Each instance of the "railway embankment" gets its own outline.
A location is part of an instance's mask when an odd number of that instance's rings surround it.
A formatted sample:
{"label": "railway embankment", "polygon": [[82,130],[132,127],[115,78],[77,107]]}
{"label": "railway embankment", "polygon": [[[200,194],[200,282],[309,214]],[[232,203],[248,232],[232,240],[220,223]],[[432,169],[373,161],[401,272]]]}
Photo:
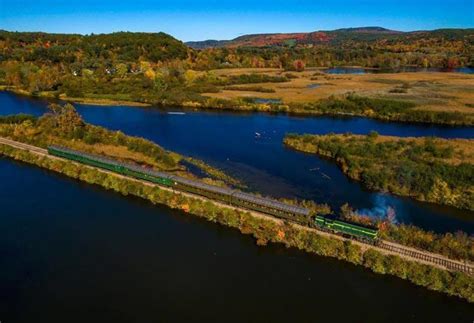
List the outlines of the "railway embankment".
{"label": "railway embankment", "polygon": [[393,275],[424,287],[452,295],[474,302],[474,277],[449,266],[455,263],[472,269],[470,265],[447,259],[443,262],[435,263],[444,257],[420,251],[393,244],[388,248],[368,245],[328,233],[286,222],[258,212],[253,212],[230,206],[188,193],[178,192],[143,181],[127,177],[108,171],[84,165],[48,155],[47,150],[6,139],[0,139],[0,155],[5,156],[63,174],[66,176],[118,192],[124,195],[133,195],[150,201],[155,204],[164,204],[172,208],[179,209],[186,213],[201,217],[207,220],[238,229],[243,233],[253,235],[260,246],[270,242],[281,243],[289,247],[294,247],[311,253],[335,258],[366,267],[376,273]]}

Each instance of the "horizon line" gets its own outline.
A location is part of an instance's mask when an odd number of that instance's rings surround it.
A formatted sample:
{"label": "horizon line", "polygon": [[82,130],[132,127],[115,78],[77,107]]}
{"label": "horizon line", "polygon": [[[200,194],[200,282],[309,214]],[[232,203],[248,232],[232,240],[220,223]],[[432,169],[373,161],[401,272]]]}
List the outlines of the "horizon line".
{"label": "horizon line", "polygon": [[376,28],[381,28],[390,31],[402,33],[427,32],[441,30],[465,30],[474,29],[474,27],[446,27],[430,29],[402,30],[392,29],[380,26],[359,26],[355,27],[344,27],[332,29],[324,29],[305,31],[278,32],[244,33],[239,34],[233,38],[221,39],[212,38],[197,40],[182,40],[176,37],[172,34],[165,31],[143,31],[121,30],[114,30],[109,32],[89,33],[85,33],[75,32],[71,33],[51,32],[39,30],[8,30],[0,27],[0,31],[15,33],[40,33],[44,34],[67,35],[79,35],[83,36],[100,35],[104,35],[116,33],[140,33],[153,34],[164,33],[173,37],[174,38],[183,42],[196,42],[214,40],[219,41],[232,40],[242,36],[257,35],[286,34],[310,33],[315,32],[329,32],[341,30],[353,29]]}

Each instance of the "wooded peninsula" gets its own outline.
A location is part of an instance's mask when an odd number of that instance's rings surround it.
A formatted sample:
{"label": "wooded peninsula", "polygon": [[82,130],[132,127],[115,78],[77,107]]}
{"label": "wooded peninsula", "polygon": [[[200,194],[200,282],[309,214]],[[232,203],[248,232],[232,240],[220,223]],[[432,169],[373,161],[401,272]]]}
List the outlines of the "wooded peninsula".
{"label": "wooded peninsula", "polygon": [[336,162],[347,176],[360,182],[369,189],[380,191],[386,191],[399,195],[412,197],[418,200],[454,206],[460,208],[474,210],[474,141],[467,139],[414,138],[404,138],[378,135],[375,131],[367,135],[339,134],[317,135],[304,135],[288,134],[283,141],[287,146],[300,151],[326,157]]}

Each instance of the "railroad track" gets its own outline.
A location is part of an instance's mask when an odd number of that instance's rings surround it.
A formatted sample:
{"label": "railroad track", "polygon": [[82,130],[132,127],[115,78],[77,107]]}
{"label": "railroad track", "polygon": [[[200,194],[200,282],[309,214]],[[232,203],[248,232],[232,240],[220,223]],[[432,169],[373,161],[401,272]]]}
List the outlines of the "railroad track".
{"label": "railroad track", "polygon": [[[388,251],[393,254],[397,254],[418,261],[436,265],[437,267],[441,267],[451,271],[456,271],[463,272],[470,275],[474,275],[474,266],[471,264],[453,260],[440,255],[419,250],[388,241],[381,240],[375,248],[377,248]],[[42,148],[0,137],[0,143],[24,150],[30,151],[34,153],[47,156],[53,158],[57,158],[59,157],[50,156],[47,150]],[[312,228],[311,230],[316,230],[325,234],[329,234],[326,232]],[[104,171],[111,174],[116,174],[108,171]],[[264,214],[263,215],[271,217],[270,215]],[[340,238],[337,234],[336,237]]]}
{"label": "railroad track", "polygon": [[0,137],[0,143],[1,143],[25,150],[26,150],[44,155],[48,155],[48,153],[46,149],[41,148],[19,142],[4,138]]}
{"label": "railroad track", "polygon": [[457,261],[444,257],[440,255],[419,250],[383,240],[379,242],[378,247],[401,255],[420,260],[424,262],[435,264],[443,267],[449,270],[454,271],[458,271],[466,273],[472,275],[474,274],[474,267],[470,264]]}

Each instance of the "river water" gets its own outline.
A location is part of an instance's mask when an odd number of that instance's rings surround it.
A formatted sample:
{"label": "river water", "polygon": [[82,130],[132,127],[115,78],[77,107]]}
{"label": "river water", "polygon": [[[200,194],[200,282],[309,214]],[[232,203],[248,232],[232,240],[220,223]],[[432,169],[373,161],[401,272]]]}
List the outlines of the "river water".
{"label": "river water", "polygon": [[[438,232],[453,232],[459,230],[474,233],[474,212],[445,207],[365,190],[359,183],[349,180],[333,162],[287,149],[282,143],[284,135],[289,132],[325,134],[331,132],[350,132],[364,134],[374,130],[386,135],[407,136],[436,136],[448,138],[474,138],[474,128],[460,127],[449,127],[381,122],[363,118],[350,118],[296,117],[258,113],[247,114],[226,112],[199,112],[173,109],[184,114],[169,114],[168,110],[151,108],[108,107],[81,105],[75,105],[86,121],[112,129],[121,130],[127,134],[145,137],[171,150],[202,159],[241,179],[248,185],[250,190],[277,197],[293,197],[309,199],[330,204],[336,210],[343,204],[347,202],[357,209],[369,211],[382,215],[389,206],[395,209],[397,222],[409,223]],[[13,95],[6,92],[0,92],[0,114],[9,114],[22,112],[40,115],[46,111],[48,102]]]}
{"label": "river water", "polygon": [[[0,321],[5,322],[85,322],[216,321],[295,322],[306,321],[387,322],[470,322],[474,316],[474,307],[466,302],[418,287],[399,279],[374,274],[362,268],[331,259],[306,254],[277,245],[258,247],[251,238],[233,230],[134,198],[126,197],[41,169],[0,157]],[[324,133],[330,131],[349,131],[365,133],[373,129],[387,134],[410,135],[440,135],[446,137],[473,137],[472,129],[432,127],[383,123],[362,119],[298,118],[260,114],[243,114],[184,111],[185,115],[169,114],[165,110],[118,107],[93,107],[78,105],[78,109],[87,121],[149,138],[172,150],[202,158],[244,179],[251,188],[273,195],[294,196],[343,201],[350,199],[360,207],[369,207],[378,199],[384,199],[395,206],[401,219],[417,219],[428,226],[472,229],[472,214],[367,192],[356,183],[348,181],[332,163],[285,149],[280,142],[285,131]],[[45,112],[46,102],[0,93],[0,114],[24,112],[38,114]],[[317,167],[328,176],[330,180],[310,170]]]}
{"label": "river water", "polygon": [[277,245],[258,247],[251,238],[233,230],[163,207],[101,189],[28,165],[0,157],[0,206],[0,314],[3,322],[310,322],[468,322],[474,317],[474,307],[463,301],[417,287],[393,277],[377,275],[358,267],[332,259],[309,255]]}

